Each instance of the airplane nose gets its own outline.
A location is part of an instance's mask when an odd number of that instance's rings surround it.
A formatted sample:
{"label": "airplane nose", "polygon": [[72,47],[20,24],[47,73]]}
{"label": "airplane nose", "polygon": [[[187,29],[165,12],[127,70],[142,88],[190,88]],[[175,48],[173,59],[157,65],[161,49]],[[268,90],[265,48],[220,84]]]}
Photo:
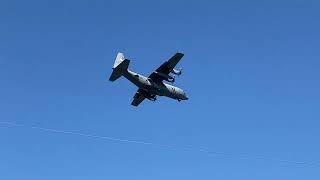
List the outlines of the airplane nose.
{"label": "airplane nose", "polygon": [[182,96],[182,100],[188,100],[189,99],[185,91],[183,91]]}
{"label": "airplane nose", "polygon": [[187,100],[190,98],[186,95],[184,95],[184,99]]}

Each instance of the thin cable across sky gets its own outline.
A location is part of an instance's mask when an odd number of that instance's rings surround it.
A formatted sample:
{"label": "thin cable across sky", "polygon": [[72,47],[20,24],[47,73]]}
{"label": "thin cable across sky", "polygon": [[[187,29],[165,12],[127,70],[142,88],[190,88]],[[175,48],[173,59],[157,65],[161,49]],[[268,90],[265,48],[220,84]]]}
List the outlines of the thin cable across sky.
{"label": "thin cable across sky", "polygon": [[120,138],[108,136],[103,136],[91,134],[75,132],[74,131],[70,131],[55,129],[36,126],[22,124],[18,123],[10,122],[5,122],[1,121],[0,124],[9,126],[10,127],[20,127],[37,130],[53,133],[65,134],[84,137],[100,139],[110,141],[114,141],[126,143],[130,143],[144,145],[152,146],[165,149],[172,150],[196,151],[212,155],[228,157],[246,159],[255,159],[273,161],[290,164],[307,165],[318,166],[318,164],[316,163],[300,161],[292,160],[288,160],[284,159],[265,156],[259,155],[261,156],[251,156],[251,157],[243,155],[237,154],[239,155],[234,155],[226,153],[212,151],[204,149],[193,147],[171,146],[173,145],[160,144],[149,142],[139,141],[135,140],[131,140]]}

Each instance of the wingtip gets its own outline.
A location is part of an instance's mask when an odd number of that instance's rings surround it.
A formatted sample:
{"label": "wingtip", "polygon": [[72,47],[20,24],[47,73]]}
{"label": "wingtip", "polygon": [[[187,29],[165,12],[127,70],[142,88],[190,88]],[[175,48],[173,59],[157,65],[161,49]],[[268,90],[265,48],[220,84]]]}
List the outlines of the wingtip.
{"label": "wingtip", "polygon": [[180,52],[175,53],[180,56],[184,56],[184,53]]}

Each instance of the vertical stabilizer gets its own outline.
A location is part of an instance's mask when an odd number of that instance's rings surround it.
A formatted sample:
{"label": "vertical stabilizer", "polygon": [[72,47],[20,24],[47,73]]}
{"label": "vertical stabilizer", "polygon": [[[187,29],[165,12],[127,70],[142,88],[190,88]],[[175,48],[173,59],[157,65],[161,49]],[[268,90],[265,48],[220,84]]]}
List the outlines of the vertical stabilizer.
{"label": "vertical stabilizer", "polygon": [[114,69],[122,62],[125,60],[124,54],[119,52],[117,55],[116,59],[114,63],[113,68]]}
{"label": "vertical stabilizer", "polygon": [[110,81],[114,81],[121,77],[123,74],[124,73],[128,70],[128,65],[129,67],[130,60],[126,59],[125,58],[123,53],[118,53],[112,69],[113,69],[113,71],[109,79]]}

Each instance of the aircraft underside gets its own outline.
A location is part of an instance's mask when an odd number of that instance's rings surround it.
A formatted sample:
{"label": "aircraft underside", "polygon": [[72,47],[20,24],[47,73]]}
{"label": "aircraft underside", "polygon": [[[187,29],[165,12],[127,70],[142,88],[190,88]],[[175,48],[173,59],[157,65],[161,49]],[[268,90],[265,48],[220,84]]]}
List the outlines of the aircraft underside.
{"label": "aircraft underside", "polygon": [[171,76],[170,73],[177,75],[181,75],[181,69],[179,70],[174,68],[183,56],[183,53],[176,53],[174,56],[164,63],[157,69],[147,77],[141,75],[129,70],[128,68],[130,60],[124,58],[123,53],[118,53],[113,67],[113,71],[109,79],[111,81],[116,81],[119,77],[123,76],[139,88],[135,94],[133,98],[134,99],[131,104],[134,106],[138,106],[144,99],[148,99],[152,101],[156,101],[157,96],[164,96],[181,101],[182,100],[187,100],[188,98],[183,90],[179,88],[169,84],[163,83],[163,81],[167,81],[173,83],[175,79],[174,76]]}

